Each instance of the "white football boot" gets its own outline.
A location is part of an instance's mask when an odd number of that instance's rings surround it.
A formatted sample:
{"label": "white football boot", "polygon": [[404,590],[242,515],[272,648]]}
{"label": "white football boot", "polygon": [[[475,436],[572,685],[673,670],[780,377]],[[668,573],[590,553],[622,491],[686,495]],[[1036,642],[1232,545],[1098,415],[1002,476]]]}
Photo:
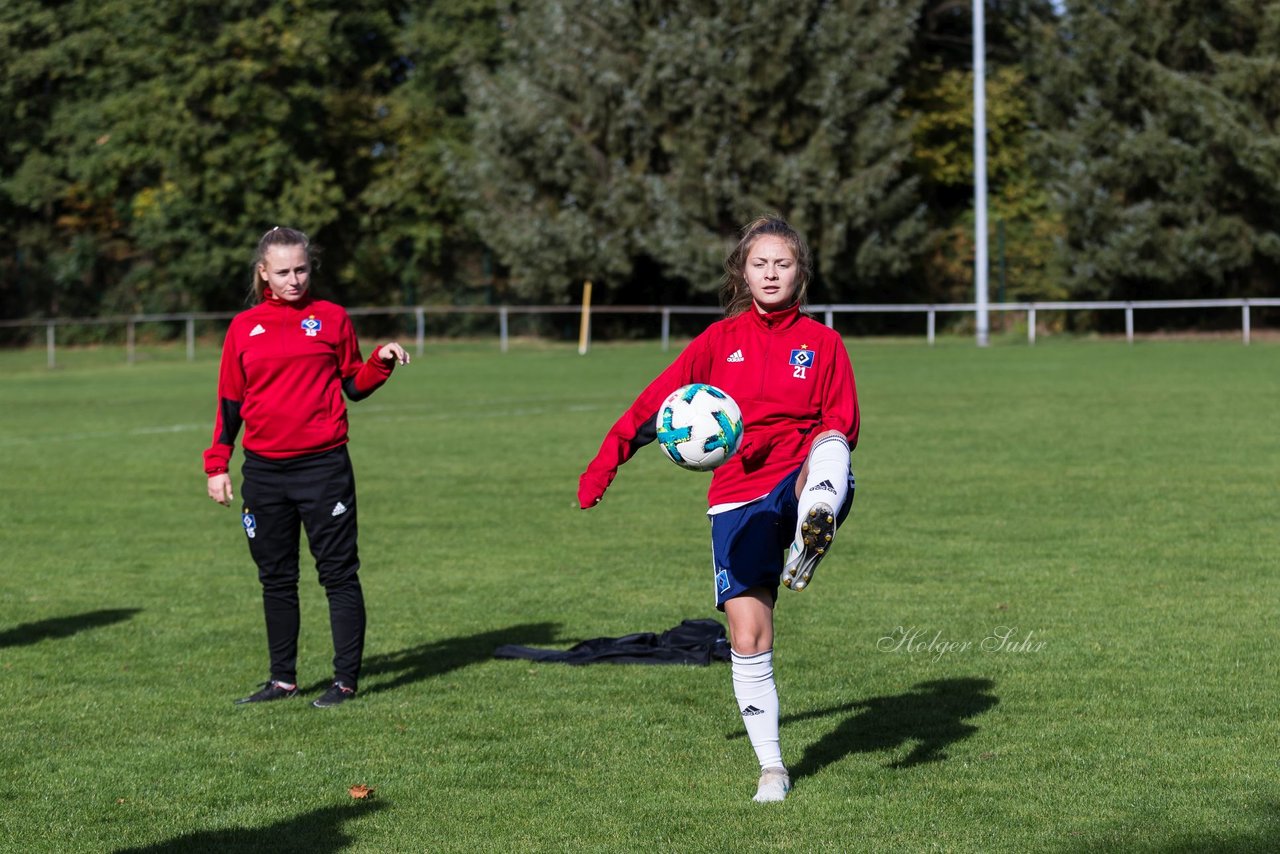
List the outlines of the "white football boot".
{"label": "white football boot", "polygon": [[836,529],[835,512],[825,503],[818,503],[811,508],[806,519],[801,523],[799,536],[789,547],[787,560],[780,577],[781,585],[796,591],[803,590],[808,584],[818,564],[825,555],[833,540]]}
{"label": "white football boot", "polygon": [[760,803],[771,802],[782,802],[791,788],[789,774],[785,768],[777,767],[772,767],[763,770],[760,777],[757,791],[752,800]]}

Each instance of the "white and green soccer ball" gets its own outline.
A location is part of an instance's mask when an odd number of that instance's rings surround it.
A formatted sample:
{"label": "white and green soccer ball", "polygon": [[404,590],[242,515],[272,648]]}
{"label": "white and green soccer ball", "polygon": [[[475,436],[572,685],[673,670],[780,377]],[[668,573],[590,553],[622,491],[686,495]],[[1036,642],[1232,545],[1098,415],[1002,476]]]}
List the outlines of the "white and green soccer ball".
{"label": "white and green soccer ball", "polygon": [[671,461],[684,468],[699,471],[711,471],[726,462],[738,449],[743,433],[742,414],[736,402],[723,390],[708,384],[695,383],[678,388],[668,396],[659,409],[656,419],[656,439],[662,451]]}

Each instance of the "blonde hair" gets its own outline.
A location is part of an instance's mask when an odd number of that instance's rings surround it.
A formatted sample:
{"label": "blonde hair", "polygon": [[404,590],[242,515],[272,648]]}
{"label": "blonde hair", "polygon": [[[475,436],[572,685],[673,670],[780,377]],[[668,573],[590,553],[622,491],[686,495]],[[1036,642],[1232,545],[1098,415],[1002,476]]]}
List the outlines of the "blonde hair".
{"label": "blonde hair", "polygon": [[806,303],[807,288],[812,277],[812,256],[805,240],[787,221],[777,214],[766,214],[758,217],[743,227],[739,242],[723,263],[725,271],[720,290],[720,300],[727,316],[734,316],[751,308],[753,300],[745,275],[748,256],[754,243],[761,237],[771,236],[781,238],[791,249],[796,261],[796,269],[794,302],[803,308]]}
{"label": "blonde hair", "polygon": [[305,233],[291,228],[276,226],[263,235],[258,243],[252,265],[252,278],[247,301],[251,306],[263,302],[268,285],[259,273],[259,267],[264,263],[267,252],[272,246],[302,246],[306,252],[309,264],[311,260],[310,240]]}

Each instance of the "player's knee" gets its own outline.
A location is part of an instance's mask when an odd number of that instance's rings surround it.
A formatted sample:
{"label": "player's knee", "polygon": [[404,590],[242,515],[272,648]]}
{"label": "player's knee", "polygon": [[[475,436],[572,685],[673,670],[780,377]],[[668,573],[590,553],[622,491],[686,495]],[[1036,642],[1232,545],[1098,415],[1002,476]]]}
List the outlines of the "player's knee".
{"label": "player's knee", "polygon": [[266,561],[258,563],[259,579],[264,589],[273,592],[296,590],[300,573],[297,561],[288,559],[274,562]]}
{"label": "player's knee", "polygon": [[741,656],[750,656],[769,651],[772,647],[771,639],[768,643],[764,638],[759,636],[740,639],[736,638],[732,640],[731,647],[733,652]]}
{"label": "player's knee", "polygon": [[323,588],[330,593],[359,587],[358,571],[361,563],[357,560],[317,564],[319,582]]}
{"label": "player's knee", "polygon": [[752,655],[767,651],[772,648],[773,638],[773,631],[771,622],[761,619],[735,619],[731,616],[729,622],[729,631],[732,650],[741,655]]}

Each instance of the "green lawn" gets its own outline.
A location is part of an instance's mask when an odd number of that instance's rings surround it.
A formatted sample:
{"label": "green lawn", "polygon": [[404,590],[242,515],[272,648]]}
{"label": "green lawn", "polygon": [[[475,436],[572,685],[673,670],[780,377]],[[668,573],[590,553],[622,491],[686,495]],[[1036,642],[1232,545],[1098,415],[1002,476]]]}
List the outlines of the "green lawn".
{"label": "green lawn", "polygon": [[[209,502],[199,464],[214,410],[216,350],[144,349],[133,366],[115,349],[59,352],[60,369],[45,370],[43,351],[0,352],[0,505],[4,517],[0,585],[0,851],[221,851],[252,847],[316,851],[1050,851],[1263,851],[1280,849],[1280,667],[1272,653],[1280,580],[1280,347],[1273,343],[1042,341],[1035,346],[850,340],[864,416],[855,511],[808,592],[781,592],[776,663],[783,706],[783,747],[796,787],[784,805],[752,804],[756,772],[723,664],[706,668],[556,665],[491,659],[499,643],[565,647],[583,638],[667,629],[687,618],[713,616],[703,476],[676,469],[650,447],[625,467],[599,509],[576,510],[576,478],[612,421],[671,356],[652,344],[605,345],[580,358],[571,346],[437,342],[372,399],[351,407],[370,629],[360,698],[337,709],[316,710],[303,700],[240,708],[230,702],[267,677],[259,589],[236,513]],[[304,565],[301,677],[310,698],[323,688],[331,653],[323,594]],[[356,783],[376,790],[368,801],[348,797]]]}

